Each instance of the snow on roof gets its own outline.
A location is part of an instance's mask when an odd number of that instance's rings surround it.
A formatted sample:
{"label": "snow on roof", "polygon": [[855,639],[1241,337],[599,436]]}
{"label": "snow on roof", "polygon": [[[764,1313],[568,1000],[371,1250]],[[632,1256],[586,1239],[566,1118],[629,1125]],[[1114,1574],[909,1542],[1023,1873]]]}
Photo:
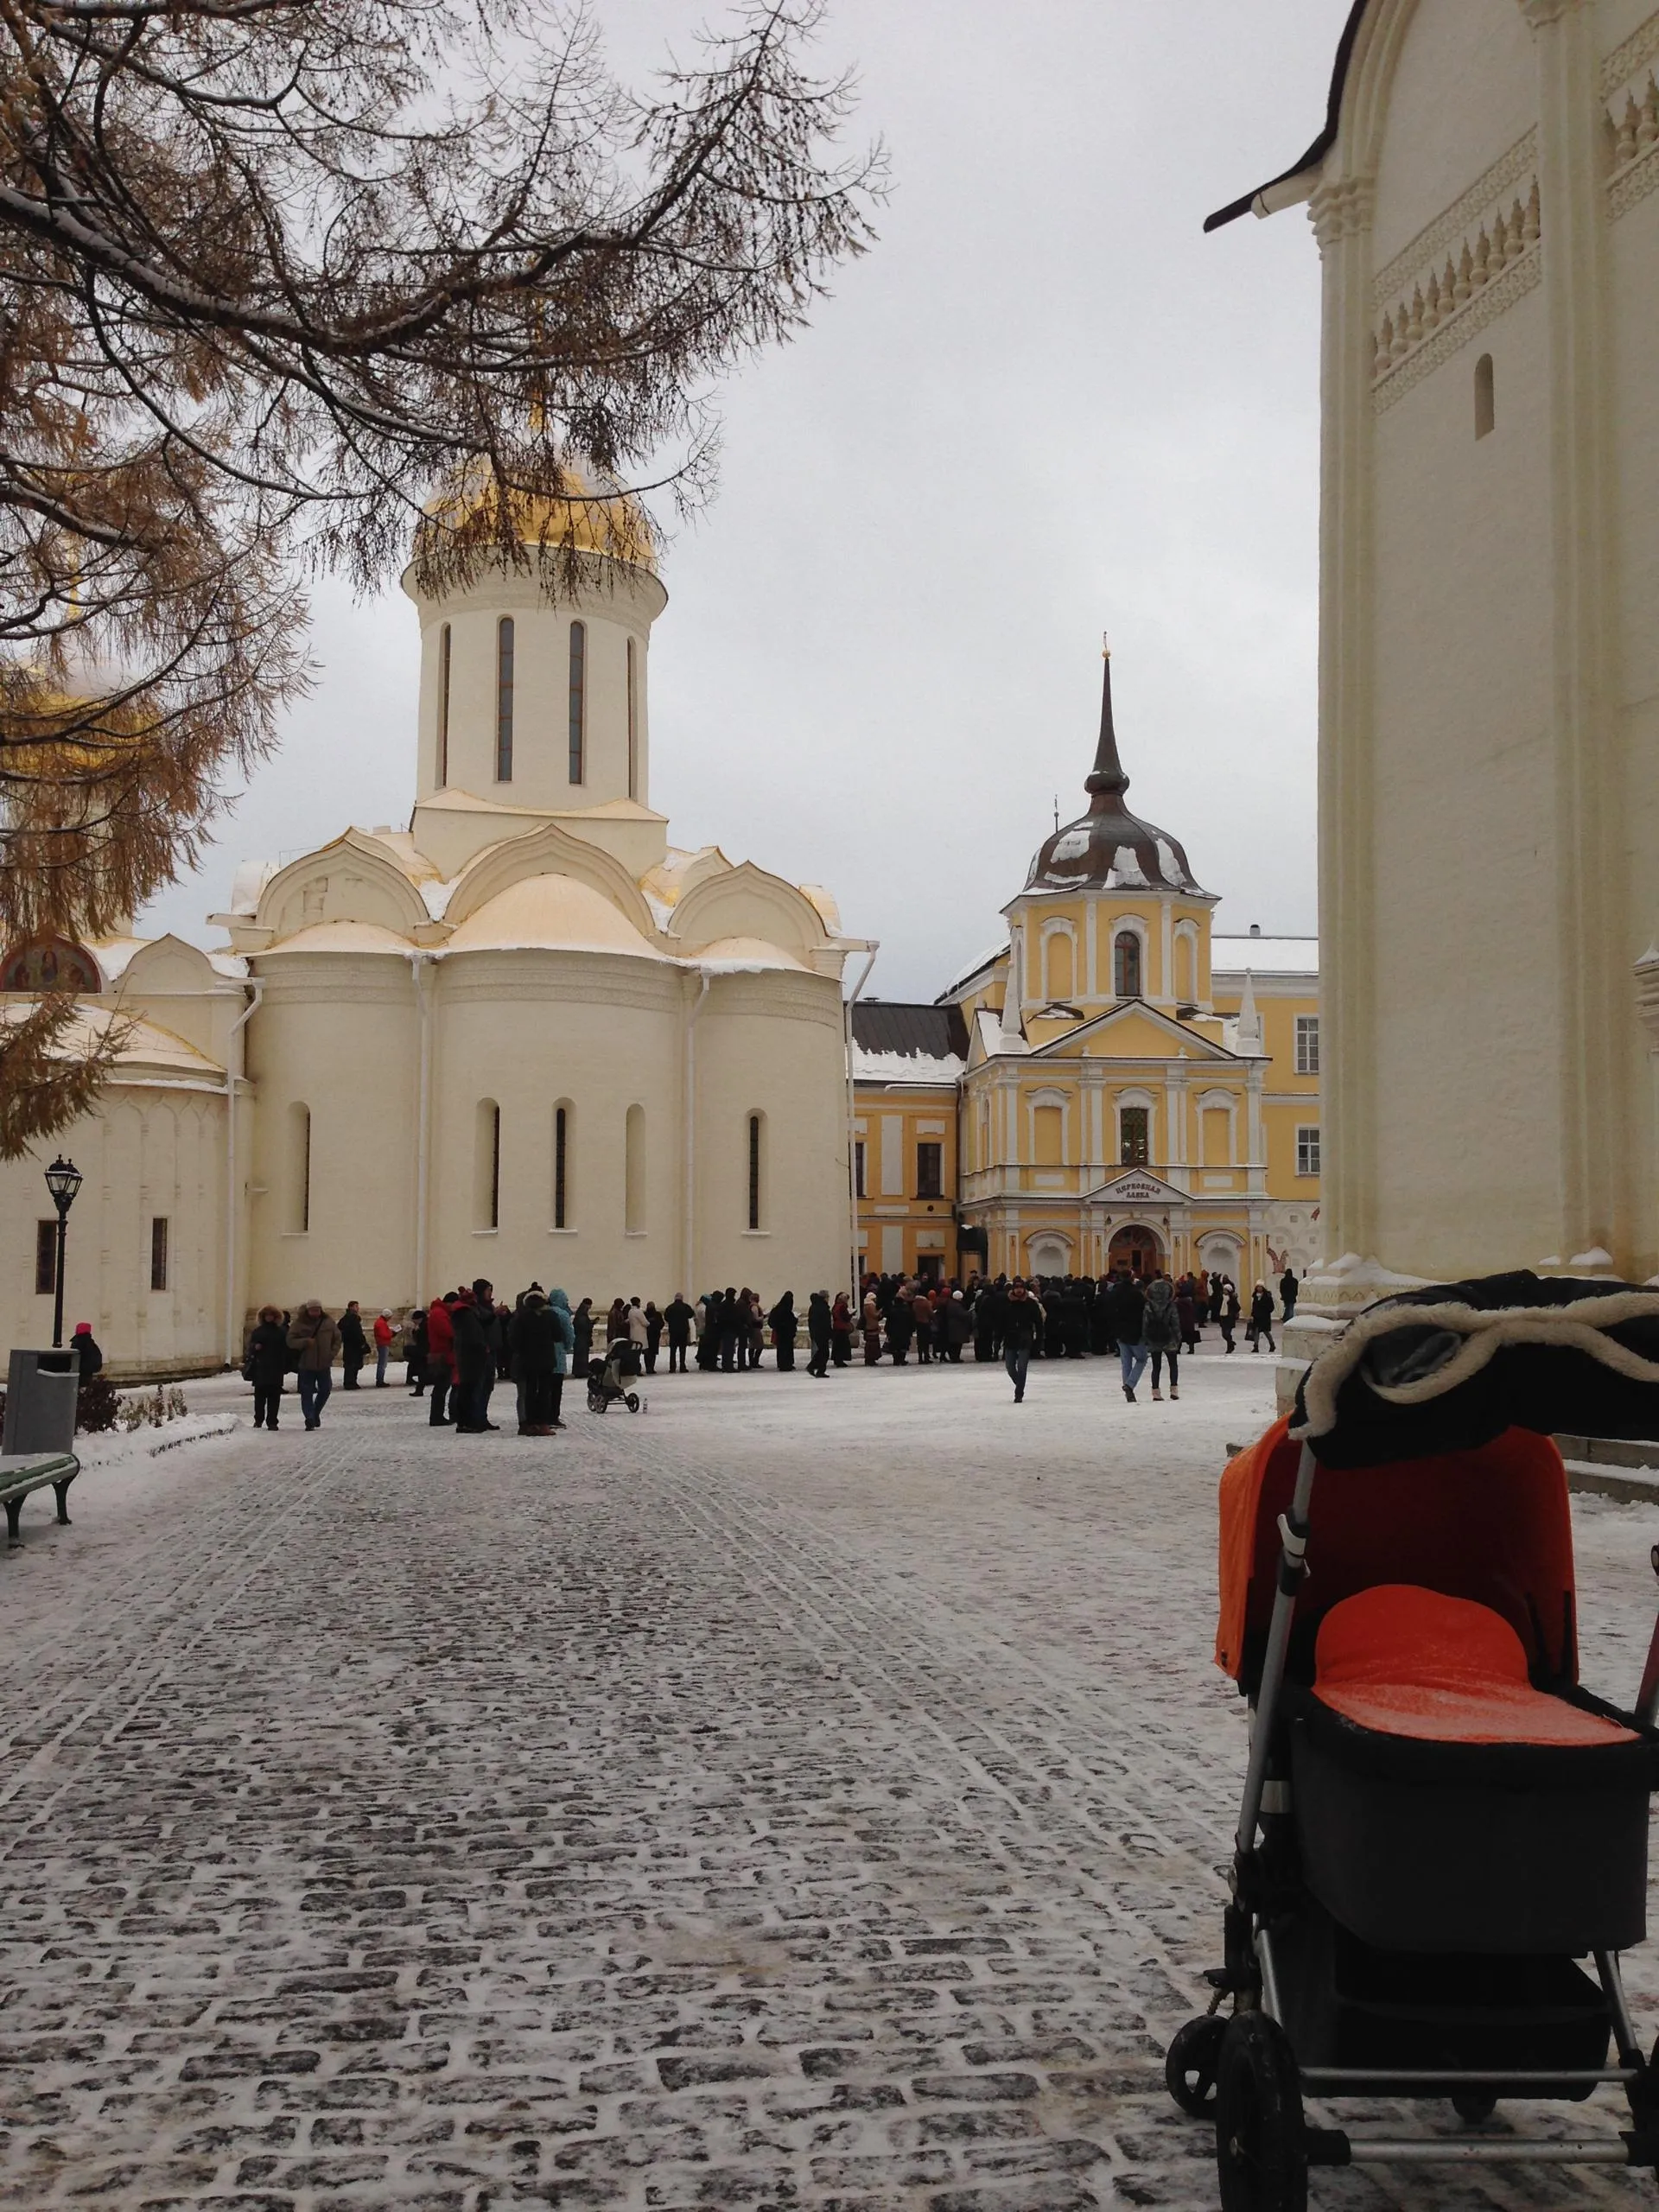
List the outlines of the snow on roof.
{"label": "snow on roof", "polygon": [[1213,935],[1211,940],[1211,976],[1242,974],[1247,970],[1258,975],[1319,974],[1319,938],[1313,936]]}
{"label": "snow on roof", "polygon": [[1005,939],[982,955],[975,961],[962,969],[947,985],[942,997],[947,996],[993,965],[999,960],[1007,957],[1009,950],[1009,944]]}
{"label": "snow on roof", "polygon": [[403,954],[408,950],[408,939],[377,924],[343,920],[311,924],[270,944],[266,950],[270,955],[321,952],[340,954],[359,952]]}
{"label": "snow on roof", "polygon": [[884,1084],[929,1084],[953,1088],[965,1071],[965,1061],[957,1056],[944,1057],[866,1050],[855,1045],[851,1057],[855,1080]]}

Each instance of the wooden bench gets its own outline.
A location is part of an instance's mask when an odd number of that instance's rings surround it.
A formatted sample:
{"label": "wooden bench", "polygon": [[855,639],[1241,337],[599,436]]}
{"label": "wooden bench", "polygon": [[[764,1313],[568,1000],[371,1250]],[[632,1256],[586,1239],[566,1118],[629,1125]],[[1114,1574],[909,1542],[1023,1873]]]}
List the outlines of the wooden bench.
{"label": "wooden bench", "polygon": [[73,1454],[0,1455],[0,1503],[3,1503],[7,1516],[9,1548],[21,1547],[19,1523],[23,1502],[35,1491],[50,1484],[55,1492],[58,1524],[71,1525],[66,1503],[69,1486],[79,1471],[79,1463]]}

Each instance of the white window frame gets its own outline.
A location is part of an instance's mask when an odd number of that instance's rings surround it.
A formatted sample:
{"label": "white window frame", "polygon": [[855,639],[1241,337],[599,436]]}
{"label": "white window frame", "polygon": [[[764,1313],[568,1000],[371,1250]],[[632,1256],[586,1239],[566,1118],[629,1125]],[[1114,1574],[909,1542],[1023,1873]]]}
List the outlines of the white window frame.
{"label": "white window frame", "polygon": [[1320,1072],[1320,1017],[1317,1014],[1299,1014],[1294,1017],[1295,1072],[1300,1076],[1318,1076]]}
{"label": "white window frame", "polygon": [[1296,1172],[1299,1177],[1318,1179],[1322,1171],[1320,1152],[1321,1130],[1319,1124],[1297,1125],[1295,1133],[1296,1141]]}

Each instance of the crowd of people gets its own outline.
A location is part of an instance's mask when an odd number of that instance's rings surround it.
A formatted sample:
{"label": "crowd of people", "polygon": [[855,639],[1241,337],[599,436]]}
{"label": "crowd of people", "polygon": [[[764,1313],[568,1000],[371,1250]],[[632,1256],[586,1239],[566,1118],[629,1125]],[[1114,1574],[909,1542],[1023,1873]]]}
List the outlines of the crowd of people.
{"label": "crowd of people", "polygon": [[264,1306],[250,1336],[242,1373],[254,1388],[255,1426],[276,1430],[288,1376],[295,1376],[305,1427],[319,1427],[338,1362],[345,1389],[355,1389],[372,1355],[376,1388],[389,1388],[388,1362],[401,1351],[410,1393],[429,1398],[429,1424],[470,1435],[497,1432],[489,1408],[499,1382],[514,1386],[518,1434],[550,1437],[563,1428],[563,1385],[572,1372],[616,1395],[639,1376],[654,1375],[665,1351],[669,1373],[753,1371],[770,1347],[779,1371],[792,1371],[804,1333],[808,1375],[823,1380],[833,1366],[949,1363],[1002,1361],[1019,1401],[1024,1400],[1032,1360],[1117,1357],[1125,1399],[1132,1404],[1149,1364],[1153,1400],[1179,1399],[1179,1359],[1198,1351],[1205,1327],[1217,1329],[1226,1355],[1234,1354],[1241,1325],[1252,1352],[1275,1351],[1274,1320],[1294,1318],[1299,1280],[1287,1266],[1278,1285],[1280,1306],[1266,1282],[1255,1283],[1247,1308],[1232,1278],[1213,1272],[1093,1277],[971,1278],[964,1284],[884,1274],[864,1277],[856,1302],[845,1293],[812,1292],[802,1315],[791,1291],[770,1306],[750,1287],[709,1291],[690,1302],[681,1292],[665,1304],[618,1296],[607,1309],[535,1282],[505,1303],[485,1278],[446,1292],[398,1319],[384,1308],[368,1322],[354,1300],[334,1319],[315,1300],[291,1313]]}

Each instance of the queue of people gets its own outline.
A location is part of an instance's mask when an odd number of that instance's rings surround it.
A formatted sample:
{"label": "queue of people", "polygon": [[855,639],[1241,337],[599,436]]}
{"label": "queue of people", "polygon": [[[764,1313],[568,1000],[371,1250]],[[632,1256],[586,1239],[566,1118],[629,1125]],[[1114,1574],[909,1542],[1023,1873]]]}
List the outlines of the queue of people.
{"label": "queue of people", "polygon": [[[789,1290],[770,1305],[751,1287],[708,1290],[691,1301],[680,1291],[665,1304],[619,1296],[601,1311],[585,1296],[573,1310],[563,1290],[533,1283],[507,1303],[484,1278],[445,1292],[398,1322],[384,1308],[367,1326],[357,1300],[334,1319],[314,1300],[292,1314],[264,1306],[250,1338],[243,1372],[255,1389],[255,1425],[276,1429],[287,1376],[295,1374],[305,1427],[319,1427],[338,1360],[344,1388],[354,1390],[372,1348],[377,1389],[388,1387],[387,1365],[400,1337],[410,1394],[429,1398],[429,1424],[470,1435],[497,1432],[489,1408],[498,1383],[512,1382],[518,1434],[550,1437],[563,1429],[563,1392],[566,1375],[588,1376],[600,1330],[616,1383],[653,1374],[665,1352],[669,1372],[753,1372],[769,1348],[779,1372],[793,1372],[804,1336],[806,1374],[819,1380],[861,1356],[864,1365],[959,1363],[970,1346],[975,1362],[1002,1362],[1022,1402],[1033,1360],[1117,1357],[1126,1402],[1132,1403],[1149,1365],[1153,1401],[1179,1400],[1179,1360],[1198,1351],[1206,1326],[1217,1331],[1226,1357],[1235,1353],[1241,1324],[1252,1353],[1276,1351],[1274,1290],[1257,1281],[1246,1307],[1235,1281],[1217,1272],[1187,1272],[1174,1279],[1159,1271],[1101,1277],[970,1277],[966,1284],[884,1274],[865,1276],[855,1303],[846,1293],[812,1292],[803,1314]],[[1283,1320],[1293,1319],[1300,1285],[1288,1265],[1277,1285]]]}

